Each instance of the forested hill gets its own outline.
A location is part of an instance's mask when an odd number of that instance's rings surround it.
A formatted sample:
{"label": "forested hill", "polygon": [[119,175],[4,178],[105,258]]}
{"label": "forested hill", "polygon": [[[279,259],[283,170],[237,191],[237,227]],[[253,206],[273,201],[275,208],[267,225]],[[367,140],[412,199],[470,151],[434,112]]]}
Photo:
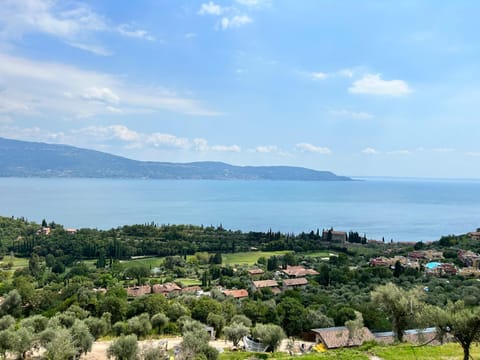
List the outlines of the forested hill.
{"label": "forested hill", "polygon": [[235,166],[219,162],[199,162],[185,163],[151,162],[138,161],[102,152],[63,145],[29,142],[0,138],[0,177],[79,177],[102,178],[140,178],[163,179],[196,179],[241,180],[291,180],[314,181],[350,181],[348,177],[338,176],[328,171],[318,171],[300,167],[278,166]]}

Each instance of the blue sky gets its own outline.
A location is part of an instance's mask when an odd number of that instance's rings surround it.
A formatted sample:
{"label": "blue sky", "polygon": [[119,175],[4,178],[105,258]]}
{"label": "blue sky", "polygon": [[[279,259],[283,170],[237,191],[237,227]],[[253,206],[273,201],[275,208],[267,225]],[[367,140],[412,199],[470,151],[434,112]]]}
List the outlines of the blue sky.
{"label": "blue sky", "polygon": [[292,165],[329,170],[346,175],[480,178],[480,123],[480,45],[478,41],[480,4],[476,1],[364,1],[282,0],[173,1],[161,0],[125,1],[107,0],[85,1],[23,0],[0,0],[0,136],[25,140],[68,144],[100,150],[140,160],[187,162],[207,160],[223,161],[239,165]]}

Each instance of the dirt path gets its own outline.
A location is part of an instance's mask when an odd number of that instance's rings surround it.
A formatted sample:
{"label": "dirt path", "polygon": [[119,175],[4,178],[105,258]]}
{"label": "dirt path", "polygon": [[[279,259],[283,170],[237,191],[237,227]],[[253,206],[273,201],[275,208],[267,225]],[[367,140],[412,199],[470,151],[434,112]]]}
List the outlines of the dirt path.
{"label": "dirt path", "polygon": [[[107,360],[106,352],[112,341],[95,341],[92,347],[92,351],[81,357],[84,360]],[[158,345],[167,346],[168,351],[181,343],[182,339],[181,337],[172,337],[170,338],[164,338],[156,340],[147,340],[139,341],[139,348],[141,349],[146,346],[160,346]],[[213,340],[215,341],[210,341],[210,345],[218,349],[230,348],[234,345],[231,342],[223,340]]]}

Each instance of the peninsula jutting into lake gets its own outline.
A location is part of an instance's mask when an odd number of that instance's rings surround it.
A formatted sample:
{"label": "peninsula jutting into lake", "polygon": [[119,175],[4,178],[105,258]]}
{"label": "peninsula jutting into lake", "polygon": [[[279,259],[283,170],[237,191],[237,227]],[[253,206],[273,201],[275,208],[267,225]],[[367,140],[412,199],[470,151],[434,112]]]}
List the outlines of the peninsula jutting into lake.
{"label": "peninsula jutting into lake", "polygon": [[178,163],[162,162],[138,161],[97,151],[79,148],[71,146],[22,141],[0,138],[0,177],[72,177],[95,178],[138,178],[161,179],[247,180],[285,180],[308,181],[351,181],[348,177],[336,175],[328,171],[319,171],[301,167],[285,166],[236,166],[220,162],[207,161],[203,162]]}

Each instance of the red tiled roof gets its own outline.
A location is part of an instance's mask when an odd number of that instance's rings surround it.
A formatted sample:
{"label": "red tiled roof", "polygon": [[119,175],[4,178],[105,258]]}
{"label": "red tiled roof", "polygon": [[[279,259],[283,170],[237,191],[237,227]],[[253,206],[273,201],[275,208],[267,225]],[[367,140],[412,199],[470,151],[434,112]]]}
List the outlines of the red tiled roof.
{"label": "red tiled roof", "polygon": [[264,270],[260,269],[249,269],[248,272],[250,275],[259,275],[264,273]]}
{"label": "red tiled roof", "polygon": [[195,293],[203,290],[201,288],[200,286],[187,286],[189,287],[182,288],[181,291],[183,293]]}
{"label": "red tiled roof", "polygon": [[278,286],[278,283],[274,280],[261,280],[257,281],[253,281],[254,286],[257,288],[274,287]]}
{"label": "red tiled roof", "polygon": [[127,295],[130,296],[134,297],[150,294],[152,289],[150,285],[145,285],[143,286],[128,287],[127,290]]}
{"label": "red tiled roof", "polygon": [[297,286],[306,285],[308,284],[308,280],[305,278],[297,278],[293,279],[287,279],[283,280],[283,285],[286,286]]}
{"label": "red tiled roof", "polygon": [[287,266],[287,268],[283,270],[282,271],[289,276],[302,277],[302,276],[311,275],[317,275],[319,274],[316,270],[312,269],[307,269],[302,266]]}
{"label": "red tiled roof", "polygon": [[231,296],[235,298],[245,298],[249,296],[248,291],[244,289],[240,289],[238,290],[224,290],[223,293],[224,294],[227,296]]}
{"label": "red tiled roof", "polygon": [[179,291],[183,290],[176,284],[172,282],[168,283],[160,284],[157,284],[153,285],[153,292],[156,293],[162,293],[167,294],[175,291]]}

